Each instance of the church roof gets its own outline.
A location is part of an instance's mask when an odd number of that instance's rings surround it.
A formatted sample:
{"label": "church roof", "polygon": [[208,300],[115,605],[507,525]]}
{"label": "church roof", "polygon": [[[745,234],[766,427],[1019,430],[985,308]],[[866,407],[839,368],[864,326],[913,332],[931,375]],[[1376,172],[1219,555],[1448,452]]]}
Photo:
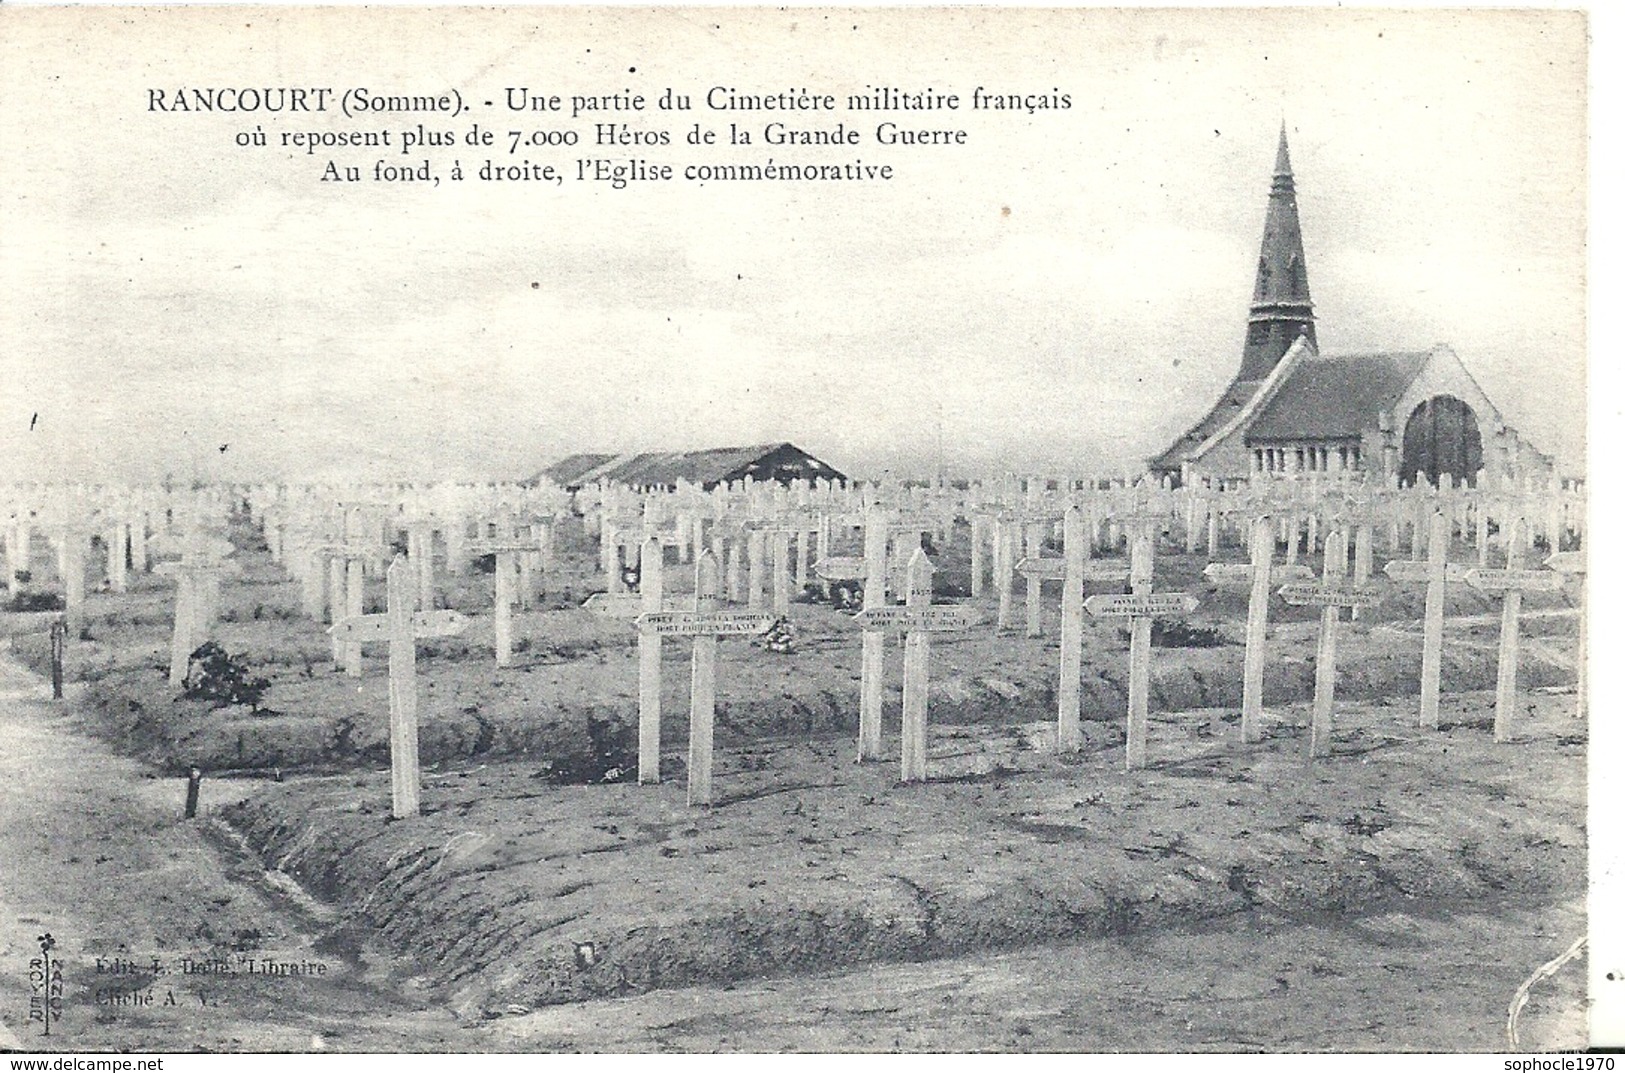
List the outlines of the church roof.
{"label": "church roof", "polygon": [[1152,462],[1150,468],[1155,471],[1178,471],[1185,455],[1194,450],[1223,427],[1253,396],[1263,382],[1237,380],[1231,383],[1211,410]]}
{"label": "church roof", "polygon": [[1399,352],[1307,358],[1292,369],[1285,382],[1248,425],[1245,436],[1247,443],[1310,439],[1354,438],[1375,425],[1377,412],[1391,408],[1423,368],[1430,355],[1426,352]]}

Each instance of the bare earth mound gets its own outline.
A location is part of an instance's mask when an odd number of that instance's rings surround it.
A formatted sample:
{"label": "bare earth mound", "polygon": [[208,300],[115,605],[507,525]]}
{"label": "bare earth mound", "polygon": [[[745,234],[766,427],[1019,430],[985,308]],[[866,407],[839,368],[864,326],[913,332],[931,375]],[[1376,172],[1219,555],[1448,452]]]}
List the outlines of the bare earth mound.
{"label": "bare earth mound", "polygon": [[1046,751],[1047,728],[949,728],[933,735],[930,784],[898,786],[894,763],[853,764],[847,740],[769,742],[719,753],[717,807],[688,811],[679,784],[548,787],[524,764],[493,765],[431,778],[421,819],[387,821],[387,780],[377,775],[303,779],[261,792],[228,813],[269,865],[287,872],[396,951],[415,958],[467,1016],[699,982],[1026,945],[1075,936],[1127,935],[1251,912],[1379,912],[1384,906],[1549,901],[1577,895],[1584,871],[1584,731],[1570,716],[1573,698],[1531,698],[1521,742],[1495,745],[1484,720],[1488,697],[1447,697],[1443,732],[1416,731],[1413,704],[1350,705],[1339,711],[1336,756],[1307,764],[1303,710],[1278,711],[1262,746],[1241,748],[1231,721],[1219,712],[1182,713],[1153,720],[1153,769],[1128,775],[1109,732],[1073,760]]}

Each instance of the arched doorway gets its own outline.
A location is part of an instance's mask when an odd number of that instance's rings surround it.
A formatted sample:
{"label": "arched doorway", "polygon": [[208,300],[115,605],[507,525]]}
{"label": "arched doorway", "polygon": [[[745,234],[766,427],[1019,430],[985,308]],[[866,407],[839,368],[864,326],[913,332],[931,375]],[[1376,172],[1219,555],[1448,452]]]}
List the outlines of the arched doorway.
{"label": "arched doorway", "polygon": [[1414,409],[1407,420],[1404,430],[1400,475],[1402,484],[1409,486],[1415,483],[1419,471],[1431,483],[1436,485],[1441,474],[1450,474],[1459,481],[1463,479],[1472,484],[1482,464],[1482,442],[1477,420],[1471,408],[1460,399],[1446,395],[1439,395],[1428,399]]}

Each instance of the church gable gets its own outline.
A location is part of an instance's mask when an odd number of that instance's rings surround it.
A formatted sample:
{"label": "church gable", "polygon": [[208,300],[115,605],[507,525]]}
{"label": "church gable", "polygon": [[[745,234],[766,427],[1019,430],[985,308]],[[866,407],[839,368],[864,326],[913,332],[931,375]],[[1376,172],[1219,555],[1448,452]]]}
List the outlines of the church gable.
{"label": "church gable", "polygon": [[1503,422],[1500,413],[1451,348],[1441,344],[1428,354],[1428,361],[1407,386],[1407,390],[1397,397],[1391,407],[1397,424],[1402,424],[1414,409],[1433,397],[1447,396],[1459,399],[1474,411],[1480,424],[1488,431],[1499,428]]}

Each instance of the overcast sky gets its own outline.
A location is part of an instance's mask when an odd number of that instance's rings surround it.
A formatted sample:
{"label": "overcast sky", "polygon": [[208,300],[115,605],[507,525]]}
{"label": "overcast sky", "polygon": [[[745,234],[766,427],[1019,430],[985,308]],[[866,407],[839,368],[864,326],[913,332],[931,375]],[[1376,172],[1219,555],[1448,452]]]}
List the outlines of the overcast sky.
{"label": "overcast sky", "polygon": [[[1558,12],[1139,11],[779,12],[273,12],[195,7],[168,11],[4,9],[0,22],[0,480],[362,475],[517,478],[576,450],[659,450],[790,439],[854,474],[935,472],[940,441],[950,473],[1113,470],[1155,453],[1203,411],[1238,366],[1279,123],[1288,127],[1320,344],[1329,353],[1451,345],[1515,427],[1575,468],[1585,461],[1585,23]],[[1070,94],[1067,111],[926,114],[918,125],[966,129],[968,145],[885,149],[870,143],[875,117],[790,116],[805,127],[847,120],[864,144],[774,158],[892,163],[891,183],[803,185],[681,182],[615,191],[602,184],[319,184],[322,156],[233,145],[238,130],[405,128],[514,130],[503,90],[569,93],[809,89],[841,96],[879,82],[910,89]],[[207,86],[366,86],[394,93],[464,92],[471,114],[371,120],[150,113],[147,89]],[[766,158],[680,144],[689,125],[760,127],[770,116],[695,112],[613,117],[675,135],[669,150],[581,149],[557,154],[688,163]],[[434,152],[436,162],[511,159],[501,145]],[[420,158],[367,150],[326,154],[361,167]],[[526,115],[524,128],[569,123]]]}

